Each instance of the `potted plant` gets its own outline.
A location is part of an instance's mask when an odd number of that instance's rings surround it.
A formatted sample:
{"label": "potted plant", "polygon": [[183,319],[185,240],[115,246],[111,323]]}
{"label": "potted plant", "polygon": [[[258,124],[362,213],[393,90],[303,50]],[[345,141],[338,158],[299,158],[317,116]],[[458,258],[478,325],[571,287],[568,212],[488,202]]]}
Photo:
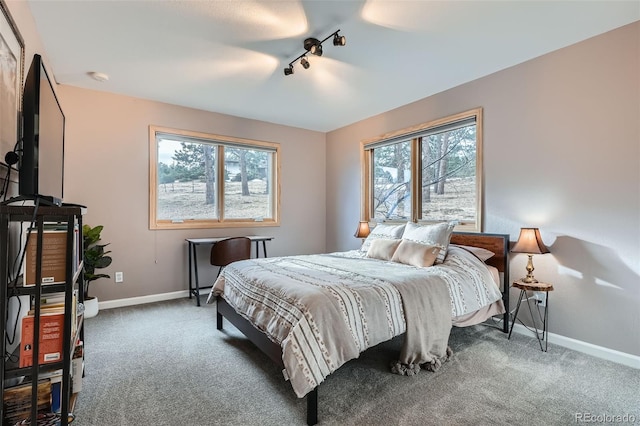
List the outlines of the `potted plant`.
{"label": "potted plant", "polygon": [[112,257],[107,255],[112,252],[104,249],[110,244],[99,244],[100,240],[100,235],[103,229],[102,225],[92,227],[86,224],[82,228],[83,236],[84,287],[85,307],[85,318],[90,318],[98,315],[98,301],[97,297],[91,297],[89,293],[89,286],[91,282],[103,278],[110,278],[110,275],[106,274],[96,273],[96,269],[107,268],[112,262]]}

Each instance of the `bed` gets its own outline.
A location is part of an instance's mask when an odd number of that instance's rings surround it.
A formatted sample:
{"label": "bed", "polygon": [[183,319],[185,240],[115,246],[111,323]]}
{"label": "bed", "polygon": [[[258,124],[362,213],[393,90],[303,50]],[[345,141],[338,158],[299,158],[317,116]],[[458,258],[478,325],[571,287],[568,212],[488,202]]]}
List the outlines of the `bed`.
{"label": "bed", "polygon": [[[508,263],[509,236],[500,234],[468,233],[448,233],[444,250],[433,250],[433,257],[440,254],[433,267],[425,268],[391,259],[371,257],[375,249],[393,241],[408,242],[406,227],[388,230],[366,240],[363,249],[340,253],[249,260],[235,263],[225,268],[211,291],[209,302],[215,300],[217,307],[217,329],[222,330],[224,317],[278,365],[298,396],[307,398],[307,424],[316,424],[318,415],[318,387],[325,378],[347,361],[356,358],[366,349],[401,334],[405,335],[402,359],[406,347],[420,349],[421,358],[415,362],[435,368],[447,357],[442,352],[442,340],[432,325],[430,333],[415,332],[415,323],[427,321],[436,325],[446,312],[445,347],[449,335],[446,327],[474,325],[500,314],[502,331],[507,333],[509,328]],[[415,289],[422,291],[427,288],[437,289],[441,295],[416,296]],[[319,298],[302,293],[301,287],[324,293]],[[440,312],[438,317],[423,316],[431,310]],[[446,296],[449,304],[432,302]],[[473,249],[493,253],[484,257]],[[410,299],[418,300],[417,305],[411,308]],[[468,288],[466,281],[480,282]],[[400,253],[400,247],[396,246],[395,253]],[[424,350],[425,339],[429,346]],[[432,301],[424,304],[423,299]]]}

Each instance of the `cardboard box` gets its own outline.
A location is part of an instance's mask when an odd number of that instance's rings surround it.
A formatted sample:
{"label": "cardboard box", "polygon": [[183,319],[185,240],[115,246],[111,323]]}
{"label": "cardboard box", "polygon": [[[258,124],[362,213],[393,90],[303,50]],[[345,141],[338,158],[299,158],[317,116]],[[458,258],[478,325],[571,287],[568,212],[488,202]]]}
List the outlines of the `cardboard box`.
{"label": "cardboard box", "polygon": [[[41,284],[45,285],[50,284],[57,284],[66,282],[67,242],[67,230],[45,230],[43,231],[42,262],[42,272]],[[37,248],[37,240],[38,234],[35,230],[31,230],[28,243],[26,247],[26,251],[24,263],[24,286],[35,286],[36,282]]]}

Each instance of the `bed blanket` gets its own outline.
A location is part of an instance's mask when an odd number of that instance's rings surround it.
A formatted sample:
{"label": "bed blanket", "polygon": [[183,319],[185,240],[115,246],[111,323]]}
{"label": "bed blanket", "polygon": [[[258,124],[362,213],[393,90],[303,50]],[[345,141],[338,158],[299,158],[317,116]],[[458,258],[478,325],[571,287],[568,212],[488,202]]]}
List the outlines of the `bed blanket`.
{"label": "bed blanket", "polygon": [[420,371],[421,365],[430,371],[435,371],[441,366],[442,362],[447,361],[452,352],[448,346],[449,337],[452,325],[449,292],[446,282],[440,276],[433,276],[428,283],[411,281],[395,284],[400,292],[405,313],[406,327],[406,332],[401,352],[398,361],[394,362],[391,369],[393,373],[403,375],[414,375]]}
{"label": "bed blanket", "polygon": [[[420,268],[365,258],[358,254],[351,258],[343,253],[248,260],[234,263],[225,268],[212,289],[212,295],[222,295],[235,310],[282,347],[285,373],[297,395],[302,397],[348,360],[357,358],[362,351],[407,331],[407,324],[412,329],[402,361],[419,362],[427,355],[425,362],[432,362],[446,347],[449,329],[441,336],[424,340],[420,330],[421,319],[425,319],[424,314],[404,311],[429,309],[442,314],[442,321],[450,323],[452,316],[458,315],[489,297],[490,289],[466,284],[473,277],[481,275],[464,258],[447,260],[444,265],[428,268]],[[403,305],[402,291],[407,293],[415,306]],[[487,303],[500,299],[500,292],[496,288],[497,296]],[[416,347],[421,356],[410,356]],[[442,324],[428,328],[444,330]],[[449,295],[443,303],[443,293]],[[489,281],[485,286],[496,286]],[[430,302],[439,308],[429,307]],[[467,277],[459,276],[466,271]]]}

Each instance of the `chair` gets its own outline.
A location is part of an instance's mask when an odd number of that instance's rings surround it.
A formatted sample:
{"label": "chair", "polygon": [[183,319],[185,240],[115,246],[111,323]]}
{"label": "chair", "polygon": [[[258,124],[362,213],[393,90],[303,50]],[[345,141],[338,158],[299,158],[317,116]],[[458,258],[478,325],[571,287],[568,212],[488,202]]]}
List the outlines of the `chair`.
{"label": "chair", "polygon": [[[216,279],[220,274],[222,268],[233,262],[241,260],[249,259],[251,254],[251,240],[246,237],[233,237],[221,240],[214,243],[211,249],[210,258],[211,265],[219,267]],[[211,289],[213,286],[204,287],[200,287],[197,278],[192,293],[195,297],[197,306],[201,306],[200,301],[200,289]]]}
{"label": "chair", "polygon": [[246,237],[234,237],[232,238],[228,238],[215,243],[211,248],[210,261],[211,265],[220,267],[217,275],[218,277],[223,267],[233,262],[241,260],[249,259],[251,255],[251,240]]}

